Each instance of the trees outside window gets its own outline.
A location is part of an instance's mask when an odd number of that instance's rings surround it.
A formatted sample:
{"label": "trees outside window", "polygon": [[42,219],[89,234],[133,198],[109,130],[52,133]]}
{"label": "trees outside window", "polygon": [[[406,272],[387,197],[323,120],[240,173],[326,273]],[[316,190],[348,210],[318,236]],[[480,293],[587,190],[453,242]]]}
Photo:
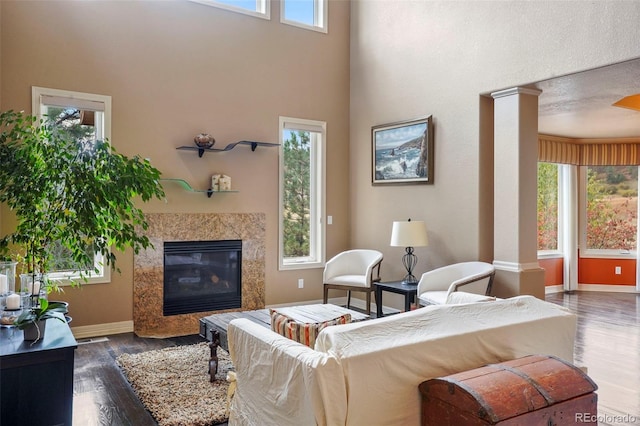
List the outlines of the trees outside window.
{"label": "trees outside window", "polygon": [[537,215],[538,229],[538,251],[554,251],[559,249],[558,239],[559,231],[559,197],[558,164],[538,162],[538,169]]}
{"label": "trees outside window", "polygon": [[588,166],[586,172],[586,250],[614,250],[618,252],[629,252],[636,249],[638,190],[638,166]]}
{"label": "trees outside window", "polygon": [[284,173],[284,204],[285,208],[283,214],[284,238],[284,256],[288,258],[297,257],[309,257],[310,250],[311,229],[310,225],[311,213],[310,162],[311,158],[310,147],[310,134],[306,131],[288,131],[284,141],[285,168]]}
{"label": "trees outside window", "polygon": [[325,123],[321,122],[281,117],[280,121],[281,137],[280,176],[280,269],[319,267],[324,263],[324,195],[325,191],[324,152]]}

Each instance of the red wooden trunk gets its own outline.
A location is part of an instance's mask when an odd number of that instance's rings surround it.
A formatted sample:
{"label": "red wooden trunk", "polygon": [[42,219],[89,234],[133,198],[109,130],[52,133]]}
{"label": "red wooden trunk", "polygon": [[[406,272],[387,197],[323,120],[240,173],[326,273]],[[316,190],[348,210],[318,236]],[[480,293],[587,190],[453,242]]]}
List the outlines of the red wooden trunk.
{"label": "red wooden trunk", "polygon": [[597,388],[596,384],[578,368],[557,358],[549,356],[534,355],[498,364],[494,364],[441,378],[424,381],[419,387],[422,397],[422,426],[471,426],[480,425],[521,426],[580,425],[597,423],[597,396],[594,392]]}

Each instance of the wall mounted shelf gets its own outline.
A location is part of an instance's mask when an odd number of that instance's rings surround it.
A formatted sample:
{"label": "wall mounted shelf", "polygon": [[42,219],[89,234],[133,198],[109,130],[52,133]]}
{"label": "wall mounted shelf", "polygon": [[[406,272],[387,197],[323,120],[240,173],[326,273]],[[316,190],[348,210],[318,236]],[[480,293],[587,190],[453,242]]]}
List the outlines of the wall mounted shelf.
{"label": "wall mounted shelf", "polygon": [[248,141],[244,141],[244,140],[229,144],[223,148],[204,148],[196,146],[182,146],[175,148],[178,150],[187,150],[198,151],[198,156],[202,157],[205,152],[221,152],[230,151],[238,145],[250,145],[252,151],[255,151],[258,146],[271,147],[279,146],[281,144],[264,142]]}
{"label": "wall mounted shelf", "polygon": [[205,193],[209,199],[215,193],[235,193],[240,192],[232,190],[226,191],[214,191],[210,188],[204,190],[200,189],[196,189],[191,186],[186,180],[177,178],[161,178],[160,181],[163,182],[170,182],[175,183],[179,185],[184,189],[190,192],[201,193]]}

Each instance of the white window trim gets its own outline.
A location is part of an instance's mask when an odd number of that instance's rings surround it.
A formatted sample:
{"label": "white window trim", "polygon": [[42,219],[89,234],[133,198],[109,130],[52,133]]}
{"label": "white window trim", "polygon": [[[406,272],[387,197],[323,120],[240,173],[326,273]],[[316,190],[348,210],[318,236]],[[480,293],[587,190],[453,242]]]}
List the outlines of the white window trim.
{"label": "white window trim", "polygon": [[94,266],[95,270],[87,271],[84,272],[84,279],[78,271],[74,272],[53,272],[48,274],[48,279],[58,281],[58,285],[63,286],[70,285],[74,282],[85,284],[92,284],[109,283],[110,281],[111,268],[106,266],[104,263],[104,258],[100,253],[94,254]]}
{"label": "white window trim", "polygon": [[285,19],[285,5],[286,1],[296,1],[294,0],[281,0],[280,9],[280,23],[308,30],[324,33],[328,33],[328,0],[314,0],[314,25],[309,25],[301,22]]}
{"label": "white window trim", "polygon": [[256,0],[256,10],[251,10],[216,1],[217,0],[188,0],[192,2],[197,3],[209,6],[255,17],[267,20],[270,20],[270,11],[271,7],[270,4],[270,0]]}
{"label": "white window trim", "polygon": [[558,214],[557,223],[558,227],[557,232],[557,249],[553,250],[538,250],[537,255],[538,259],[558,258],[563,257],[564,237],[565,232],[564,230],[565,226],[564,217],[565,219],[566,201],[566,190],[563,185],[563,177],[564,171],[560,164],[557,164],[558,171],[557,172],[558,180],[557,178],[558,208]]}
{"label": "white window trim", "polygon": [[[587,199],[586,195],[587,179],[587,166],[579,166],[580,192],[580,223],[579,227],[580,231],[580,258],[594,258],[617,259],[636,259],[638,251],[638,240],[636,243],[636,250],[617,250],[587,249],[587,243],[586,239],[587,231]],[[637,232],[640,227],[637,223]],[[639,175],[639,183],[640,181],[640,173]]]}
{"label": "white window trim", "polygon": [[307,269],[324,267],[325,262],[326,242],[325,202],[326,198],[326,123],[319,121],[280,116],[279,121],[279,141],[283,141],[284,129],[307,130],[322,134],[322,140],[320,144],[315,144],[314,156],[318,159],[310,165],[312,174],[315,178],[315,189],[320,192],[319,197],[312,197],[310,209],[315,212],[316,220],[311,226],[311,231],[315,236],[315,258],[303,257],[292,259],[284,259],[283,217],[284,153],[284,144],[280,144],[279,168],[279,270],[288,270]]}
{"label": "white window trim", "polygon": [[[68,106],[72,106],[95,110],[103,110],[103,137],[110,140],[111,134],[111,96],[64,90],[32,86],[32,114],[40,120],[44,118],[41,107],[46,99],[45,104],[66,103],[64,100],[69,100]],[[94,267],[99,271],[85,271],[86,281],[80,277],[80,272],[57,272],[49,273],[49,279],[57,280],[60,286],[71,285],[73,281],[89,284],[109,283],[111,275],[111,268],[104,265],[104,260],[102,255],[98,253],[94,257]]]}

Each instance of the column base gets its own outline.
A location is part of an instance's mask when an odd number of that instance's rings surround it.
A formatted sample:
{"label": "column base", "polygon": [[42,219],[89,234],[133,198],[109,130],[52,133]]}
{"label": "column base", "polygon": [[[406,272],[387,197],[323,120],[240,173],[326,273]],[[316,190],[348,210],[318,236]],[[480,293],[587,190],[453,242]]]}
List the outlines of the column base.
{"label": "column base", "polygon": [[520,264],[505,262],[494,261],[494,265],[496,269],[496,273],[492,289],[492,294],[497,297],[506,298],[521,295],[532,295],[542,300],[545,300],[545,288],[544,284],[545,270],[536,264]]}

